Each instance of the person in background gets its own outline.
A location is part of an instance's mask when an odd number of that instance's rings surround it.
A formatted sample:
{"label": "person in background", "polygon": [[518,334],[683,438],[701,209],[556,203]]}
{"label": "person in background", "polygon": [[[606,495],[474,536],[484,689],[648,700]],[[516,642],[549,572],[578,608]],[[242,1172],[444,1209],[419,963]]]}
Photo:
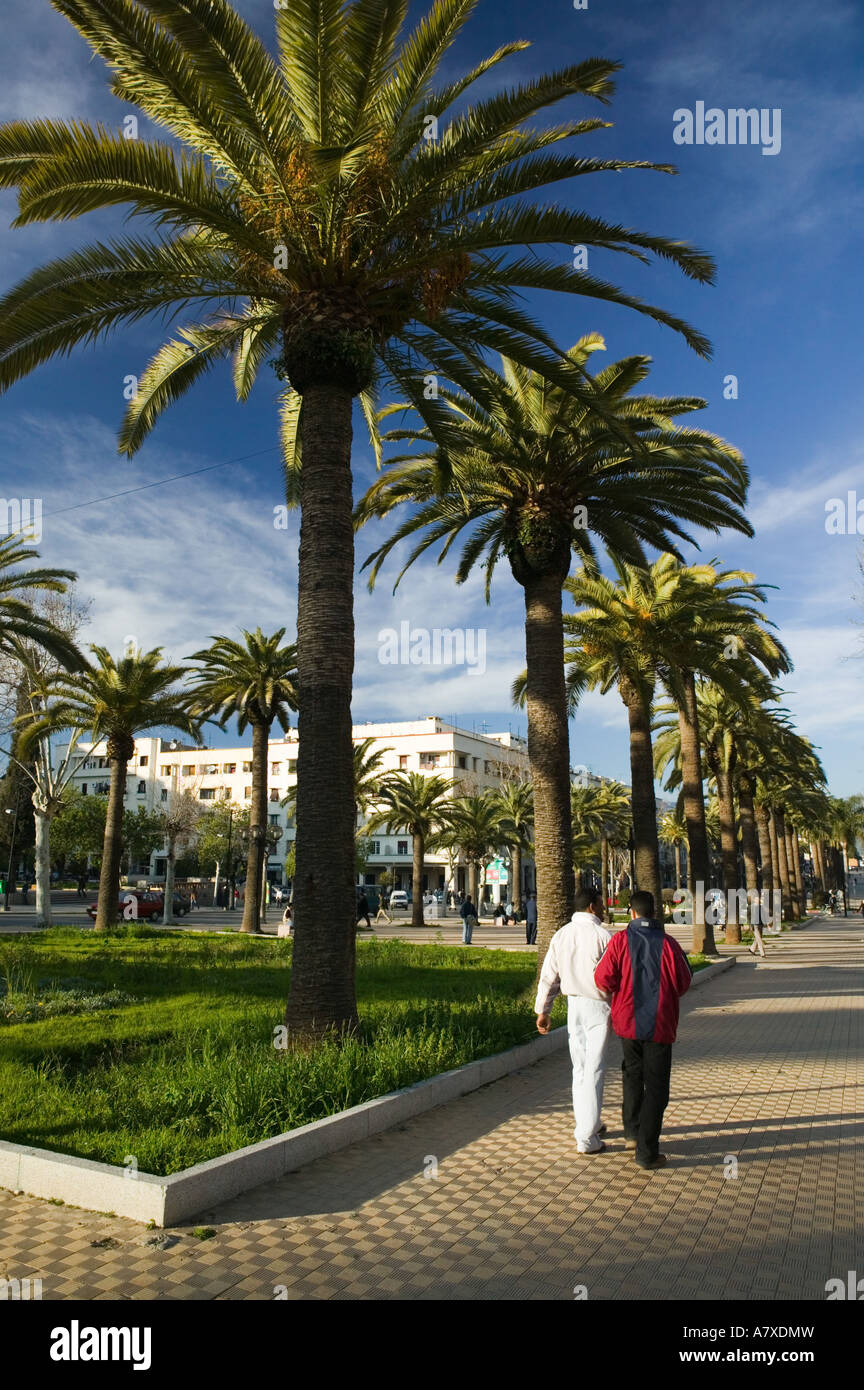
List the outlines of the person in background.
{"label": "person in background", "polygon": [[611,1023],[622,1044],[623,1101],[622,1115],[626,1146],[634,1150],[636,1164],[647,1171],[667,1166],[667,1155],[659,1153],[659,1140],[664,1112],[669,1098],[672,1046],[676,1040],[680,999],[692,982],[692,972],[683,950],[656,919],[653,894],[637,890],[630,899],[630,922],[626,930],[616,932],[593,974],[597,987],[611,995]]}
{"label": "person in background", "polygon": [[526,944],[532,945],[537,943],[537,930],[538,922],[536,897],[533,892],[527,895],[525,906]]}
{"label": "person in background", "polygon": [[372,925],[370,918],[368,901],[364,892],[360,891],[357,897],[357,910],[356,914],[357,924],[359,925],[360,921],[365,919],[365,923],[371,931]]}
{"label": "person in background", "polygon": [[387,922],[392,924],[392,917],[389,912],[389,895],[386,889],[382,889],[380,895],[374,923],[377,924],[383,915]]}
{"label": "person in background", "polygon": [[601,925],[602,893],[596,890],[579,890],[574,898],[575,908],[571,919],[552,936],[541,970],[535,1003],[538,1031],[545,1035],[551,1028],[550,1009],[559,992],[567,997],[569,1042],[572,1067],[572,1099],[575,1125],[574,1135],[579,1156],[592,1156],[603,1152],[606,1147],[601,1137],[607,1128],[601,1124],[602,1099],[606,1056],[610,1034],[610,1007],[607,994],[596,984],[594,972],[613,936]]}
{"label": "person in background", "polygon": [[460,908],[460,915],[463,921],[462,940],[463,944],[471,944],[474,928],[477,924],[477,912],[469,895],[465,897]]}

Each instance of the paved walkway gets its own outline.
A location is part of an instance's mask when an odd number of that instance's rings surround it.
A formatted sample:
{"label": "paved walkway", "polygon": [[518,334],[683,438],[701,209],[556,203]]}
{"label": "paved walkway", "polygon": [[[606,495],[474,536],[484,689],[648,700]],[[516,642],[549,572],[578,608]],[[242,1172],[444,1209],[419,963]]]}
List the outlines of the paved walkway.
{"label": "paved walkway", "polygon": [[762,965],[743,953],[737,965],[684,1000],[663,1143],[671,1161],[665,1172],[643,1173],[623,1146],[616,1041],[606,1083],[607,1153],[595,1159],[576,1159],[568,1103],[568,1066],[565,1052],[223,1205],[201,1217],[216,1235],[201,1242],[187,1225],[169,1233],[148,1233],[135,1223],[0,1192],[0,1277],[42,1276],[44,1299],[438,1299],[571,1300],[578,1285],[593,1299],[825,1299],[825,1281],[864,1269],[861,1210],[864,1187],[864,924],[839,918],[785,936]]}

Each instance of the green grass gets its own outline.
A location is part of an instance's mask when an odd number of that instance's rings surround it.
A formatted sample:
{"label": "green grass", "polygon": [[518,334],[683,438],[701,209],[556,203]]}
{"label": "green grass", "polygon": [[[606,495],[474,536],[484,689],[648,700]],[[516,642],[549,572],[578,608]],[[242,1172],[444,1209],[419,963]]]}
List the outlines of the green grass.
{"label": "green grass", "polygon": [[[127,1166],[162,1175],[274,1135],[536,1036],[532,1009],[534,957],[521,953],[376,940],[358,942],[358,992],[362,1027],[358,1037],[305,1052],[279,1050],[274,1044],[288,991],[292,941],[209,934],[164,933],[140,926],[98,937],[74,928],[54,928],[40,936],[0,939],[0,978],[89,981],[96,990],[121,990],[136,1001],[111,1009],[34,1021],[0,1023],[0,1138]],[[563,1005],[557,1005],[556,1021],[564,1021]]]}
{"label": "green grass", "polygon": [[[136,923],[99,936],[72,927],[56,927],[40,935],[0,938],[0,978],[19,1009],[10,1019],[0,1014],[0,1135],[2,1139],[165,1175],[280,1133],[535,1037],[533,1006],[535,961],[534,954],[376,939],[357,941],[360,1034],[306,1051],[276,1047],[290,978],[292,940],[160,931]],[[26,1007],[28,999],[57,997],[57,981],[75,981],[80,1011],[47,1018]],[[560,999],[553,1010],[553,1025],[566,1021],[565,1004]]]}

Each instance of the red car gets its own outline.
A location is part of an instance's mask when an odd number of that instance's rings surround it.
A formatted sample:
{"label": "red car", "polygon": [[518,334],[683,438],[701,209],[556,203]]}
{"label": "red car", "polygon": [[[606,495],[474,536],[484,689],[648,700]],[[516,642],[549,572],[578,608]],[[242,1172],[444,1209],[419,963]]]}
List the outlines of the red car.
{"label": "red car", "polygon": [[[120,895],[116,916],[121,920],[150,920],[161,917],[163,913],[163,893],[152,890],[122,889]],[[175,894],[173,901],[173,916],[180,917],[187,915],[190,910],[190,901]],[[97,903],[87,907],[87,914],[94,921],[97,914]]]}

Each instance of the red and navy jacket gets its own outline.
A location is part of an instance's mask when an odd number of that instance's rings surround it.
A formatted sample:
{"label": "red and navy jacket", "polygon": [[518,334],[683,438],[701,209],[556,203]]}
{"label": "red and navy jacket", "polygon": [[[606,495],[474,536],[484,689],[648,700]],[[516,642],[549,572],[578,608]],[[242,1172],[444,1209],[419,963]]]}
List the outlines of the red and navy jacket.
{"label": "red and navy jacket", "polygon": [[633,918],[626,930],[615,932],[594,973],[596,986],[612,995],[611,1020],[614,1031],[623,1038],[671,1044],[675,1041],[679,1016],[679,997],[687,991],[692,980],[692,972],[684,952],[675,940],[666,934],[661,923],[649,918]]}

